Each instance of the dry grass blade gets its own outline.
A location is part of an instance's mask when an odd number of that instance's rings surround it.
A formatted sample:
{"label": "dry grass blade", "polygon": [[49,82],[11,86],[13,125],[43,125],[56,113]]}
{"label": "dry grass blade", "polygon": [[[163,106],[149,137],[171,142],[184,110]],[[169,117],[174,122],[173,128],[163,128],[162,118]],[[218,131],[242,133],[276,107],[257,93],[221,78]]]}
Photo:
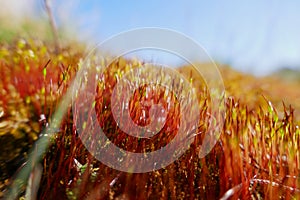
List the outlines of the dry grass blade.
{"label": "dry grass blade", "polygon": [[237,185],[225,192],[225,194],[219,199],[222,200],[227,200],[231,198],[239,192],[242,188],[242,183],[241,183]]}
{"label": "dry grass blade", "polygon": [[45,6],[46,11],[49,18],[49,20],[51,28],[53,34],[54,40],[56,51],[57,55],[60,52],[61,46],[60,44],[58,31],[57,26],[55,22],[55,18],[54,18],[50,2],[52,0],[44,0]]}

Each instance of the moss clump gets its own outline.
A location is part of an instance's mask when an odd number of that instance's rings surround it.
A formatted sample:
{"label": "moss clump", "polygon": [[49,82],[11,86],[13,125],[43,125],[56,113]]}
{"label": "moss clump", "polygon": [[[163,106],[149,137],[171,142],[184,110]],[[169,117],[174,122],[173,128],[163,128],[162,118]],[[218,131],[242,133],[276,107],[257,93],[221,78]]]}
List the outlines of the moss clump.
{"label": "moss clump", "polygon": [[[141,199],[216,199],[222,197],[229,198],[231,192],[234,198],[248,199],[299,198],[300,181],[300,160],[299,156],[300,132],[297,120],[299,116],[292,107],[279,105],[278,97],[289,96],[288,102],[297,102],[287,90],[281,90],[279,85],[270,90],[265,86],[273,83],[273,78],[259,79],[223,68],[220,69],[223,76],[228,94],[226,98],[226,114],[223,119],[225,123],[221,130],[221,138],[211,152],[204,158],[199,158],[198,153],[204,136],[207,132],[210,101],[206,97],[199,78],[195,77],[191,67],[183,67],[178,71],[189,79],[197,80],[195,86],[198,91],[201,107],[200,114],[202,123],[197,130],[198,134],[188,151],[176,161],[163,169],[141,174],[124,173],[105,166],[89,153],[78,136],[75,128],[74,111],[70,107],[59,129],[53,130],[55,134],[49,138],[52,142],[41,162],[43,169],[40,185],[31,186],[38,188],[38,198],[45,199],[59,198],[64,199],[106,199],[110,198]],[[1,170],[6,172],[1,174],[1,184],[2,196],[13,174],[7,170],[11,160],[16,160],[17,164],[14,169],[18,168],[26,157],[26,152],[38,138],[42,130],[47,128],[47,123],[51,123],[53,114],[79,68],[81,60],[84,56],[83,49],[74,44],[64,47],[58,55],[52,44],[38,40],[21,40],[1,45],[0,60],[0,137],[1,147]],[[105,132],[116,145],[133,150],[152,150],[150,143],[125,136],[116,126],[110,108],[111,89],[118,81],[117,75],[121,75],[134,67],[139,67],[138,62],[121,58],[110,64],[108,70],[104,72],[105,78],[98,86],[95,106],[98,113],[99,122],[103,124]],[[150,142],[157,148],[172,140],[172,134],[176,134],[175,121],[179,116],[175,106],[170,114],[167,127],[161,131],[162,137]],[[136,92],[131,100],[133,107],[130,111],[137,124],[147,124],[148,117],[141,115],[143,109],[148,109],[136,104],[147,90],[146,84]],[[150,90],[153,99],[164,96],[158,87],[158,91]],[[105,61],[96,57],[94,64]],[[296,92],[298,85],[291,85]],[[175,102],[177,98],[168,98]],[[12,146],[19,146],[12,151]]]}

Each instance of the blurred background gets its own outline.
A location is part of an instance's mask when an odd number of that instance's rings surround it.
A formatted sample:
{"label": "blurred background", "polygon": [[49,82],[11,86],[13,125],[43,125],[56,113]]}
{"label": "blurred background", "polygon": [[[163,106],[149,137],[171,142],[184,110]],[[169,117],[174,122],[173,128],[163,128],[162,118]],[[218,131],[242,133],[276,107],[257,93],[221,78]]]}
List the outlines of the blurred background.
{"label": "blurred background", "polygon": [[[59,30],[67,33],[70,37],[87,43],[93,46],[118,33],[135,28],[144,27],[153,27],[168,28],[185,34],[203,46],[214,60],[231,66],[239,71],[253,74],[257,76],[269,75],[273,73],[290,74],[298,76],[300,68],[300,1],[259,0],[243,1],[235,1],[231,0],[225,1],[217,0],[207,1],[192,0],[182,1],[178,0],[168,1],[155,0],[147,1],[128,1],[114,0],[110,1],[100,0],[49,0]],[[0,40],[9,39],[14,33],[8,28],[18,26],[23,22],[35,22],[31,25],[17,27],[33,35],[37,33],[32,30],[32,26],[43,26],[42,22],[47,20],[47,15],[45,9],[44,0],[1,0],[0,13],[1,20],[0,29]]]}

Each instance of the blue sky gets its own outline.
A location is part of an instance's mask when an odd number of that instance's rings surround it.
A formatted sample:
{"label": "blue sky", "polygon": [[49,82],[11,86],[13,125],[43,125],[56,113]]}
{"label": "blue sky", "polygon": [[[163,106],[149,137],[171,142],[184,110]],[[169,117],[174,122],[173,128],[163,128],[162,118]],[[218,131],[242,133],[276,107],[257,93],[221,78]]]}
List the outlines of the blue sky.
{"label": "blue sky", "polygon": [[[68,0],[64,1],[60,0],[52,0],[55,13],[58,23],[64,27],[70,27],[78,33],[80,39],[87,39],[95,43],[101,42],[111,36],[130,29],[141,27],[159,27],[172,29],[183,33],[192,38],[203,46],[214,60],[226,63],[241,71],[262,75],[269,73],[281,67],[288,67],[300,69],[300,1],[259,0],[243,1],[236,1],[230,0],[226,1],[216,0],[207,1],[201,0],[178,0],[168,1],[158,0],[144,1],[130,0],[126,1],[116,0]],[[44,14],[41,0],[35,0],[35,9],[37,13]]]}

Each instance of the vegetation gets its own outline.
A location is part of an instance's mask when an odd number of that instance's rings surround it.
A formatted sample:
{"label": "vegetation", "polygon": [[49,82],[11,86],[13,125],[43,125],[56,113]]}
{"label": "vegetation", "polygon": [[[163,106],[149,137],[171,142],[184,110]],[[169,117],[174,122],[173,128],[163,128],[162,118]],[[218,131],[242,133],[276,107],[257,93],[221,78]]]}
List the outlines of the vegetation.
{"label": "vegetation", "polygon": [[[300,197],[300,157],[299,147],[300,143],[299,114],[288,104],[283,104],[280,98],[287,96],[287,102],[298,108],[296,100],[299,96],[297,92],[297,84],[278,83],[274,86],[275,78],[257,78],[239,73],[225,67],[220,67],[227,93],[226,100],[226,112],[220,140],[210,153],[202,159],[197,156],[203,137],[206,133],[209,121],[207,117],[209,112],[210,101],[205,97],[203,84],[199,81],[194,81],[194,85],[199,92],[201,124],[198,128],[195,140],[188,151],[179,159],[165,168],[151,172],[139,174],[121,172],[108,167],[95,159],[83,145],[76,132],[73,110],[70,105],[59,129],[51,131],[55,134],[48,136],[51,143],[40,163],[41,168],[33,168],[31,176],[37,174],[42,168],[40,184],[31,184],[29,191],[27,182],[22,183],[20,197],[37,190],[38,199],[115,199],[215,199],[219,198],[228,199],[233,198],[250,199],[272,199],[277,198],[296,199]],[[66,46],[57,54],[54,44],[35,39],[18,39],[6,44],[2,42],[0,53],[0,84],[1,88],[0,101],[0,137],[1,153],[0,157],[1,183],[1,197],[8,193],[8,189],[16,179],[15,172],[21,170],[28,156],[28,150],[33,147],[39,149],[34,144],[53,120],[52,116],[80,66],[84,53],[82,46],[73,43]],[[120,76],[133,67],[139,67],[139,62],[118,58],[105,73],[105,81],[98,87],[95,107],[105,132],[116,145],[132,151],[150,151],[169,143],[176,133],[176,120],[179,116],[176,107],[171,107],[166,124],[158,136],[150,141],[139,141],[118,129],[110,111],[110,103],[111,89],[118,81],[116,74]],[[132,101],[131,115],[137,124],[146,125],[149,117],[139,114],[142,108],[137,102],[142,98],[147,86],[143,86],[133,97]],[[201,80],[194,73],[192,68],[187,66],[177,70],[191,80]],[[148,91],[154,99],[162,95],[160,89]]]}
{"label": "vegetation", "polygon": [[[85,55],[83,45],[74,42],[67,44],[59,43],[53,20],[52,22],[53,41],[30,36],[23,38],[11,28],[0,29],[0,111],[0,197],[12,198],[67,199],[236,199],[300,199],[300,133],[299,122],[300,118],[299,81],[283,82],[276,76],[258,78],[237,72],[225,66],[220,65],[220,70],[225,83],[226,91],[225,101],[226,113],[214,122],[211,118],[211,103],[206,86],[201,77],[198,77],[191,66],[183,66],[177,70],[188,79],[198,93],[200,120],[192,145],[178,160],[164,168],[146,173],[129,173],[121,172],[106,166],[93,157],[84,145],[78,135],[77,121],[81,118],[71,105],[67,105],[67,111],[62,117],[62,121],[57,128],[51,129],[58,119],[54,115],[81,66]],[[104,78],[98,81],[94,107],[87,108],[87,113],[92,109],[96,110],[98,121],[107,136],[117,146],[133,152],[146,152],[155,150],[169,143],[178,131],[177,125],[180,120],[180,111],[177,97],[172,93],[166,93],[162,87],[149,88],[149,85],[143,85],[136,91],[130,100],[130,116],[137,125],[144,126],[149,124],[150,106],[144,106],[139,102],[146,99],[161,103],[168,112],[165,125],[157,135],[150,139],[138,139],[128,135],[118,128],[112,114],[110,98],[112,94],[112,89],[123,75],[131,69],[142,67],[141,61],[120,58],[109,64],[106,59],[95,56],[90,62],[91,70],[97,70],[96,66],[103,63],[111,65],[101,74]],[[225,121],[220,130],[221,137],[211,152],[205,158],[199,158],[198,153],[204,138],[212,124],[219,120]],[[25,168],[30,170],[27,176],[18,176]],[[84,132],[87,127],[82,127],[83,136],[91,137],[89,133]],[[43,146],[39,142],[46,138],[47,145]],[[29,157],[34,159],[28,161]]]}

